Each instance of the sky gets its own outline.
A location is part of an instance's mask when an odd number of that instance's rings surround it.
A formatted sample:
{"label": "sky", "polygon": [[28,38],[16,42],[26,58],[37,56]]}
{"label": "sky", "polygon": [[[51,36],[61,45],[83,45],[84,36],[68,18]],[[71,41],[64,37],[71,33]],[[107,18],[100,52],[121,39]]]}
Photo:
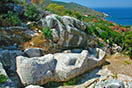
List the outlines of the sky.
{"label": "sky", "polygon": [[53,1],[58,1],[71,2],[75,2],[80,4],[91,8],[102,7],[132,7],[132,0],[55,0]]}

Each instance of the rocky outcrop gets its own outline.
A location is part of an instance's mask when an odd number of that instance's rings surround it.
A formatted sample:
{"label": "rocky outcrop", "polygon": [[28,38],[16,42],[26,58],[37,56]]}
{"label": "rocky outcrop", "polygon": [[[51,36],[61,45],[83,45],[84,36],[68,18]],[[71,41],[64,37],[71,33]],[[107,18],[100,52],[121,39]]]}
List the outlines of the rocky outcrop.
{"label": "rocky outcrop", "polygon": [[16,70],[16,66],[15,61],[16,63],[16,57],[19,56],[23,55],[23,52],[19,50],[0,50],[0,63],[1,61],[3,65],[6,69],[12,71],[10,72],[15,72]]}
{"label": "rocky outcrop", "polygon": [[29,57],[40,57],[45,55],[45,53],[43,49],[39,48],[30,48],[28,49],[27,49],[23,52]]}
{"label": "rocky outcrop", "polygon": [[[11,78],[10,80],[6,72],[3,67],[1,61],[0,63],[0,75],[4,75],[7,79],[6,81],[5,79],[5,82],[1,84],[0,82],[0,88],[16,88],[15,84],[11,81]],[[2,79],[1,78],[1,80],[2,80]]]}
{"label": "rocky outcrop", "polygon": [[93,71],[86,73],[82,75],[81,76],[82,80],[81,78],[80,82],[75,85],[71,86],[61,86],[57,88],[131,88],[132,86],[132,78],[128,76],[121,74],[115,74],[111,73],[110,69],[109,71],[107,67],[103,68],[98,68],[93,70]]}
{"label": "rocky outcrop", "polygon": [[119,80],[111,79],[105,81],[104,82],[102,81],[96,84],[95,88],[125,88],[125,86],[123,82]]}
{"label": "rocky outcrop", "polygon": [[80,53],[57,53],[53,55],[54,54],[49,54],[42,57],[37,57],[29,58],[21,56],[17,57],[17,62],[16,60],[17,66],[17,72],[20,78],[22,83],[25,85],[33,84],[42,85],[50,81],[55,81],[59,82],[66,81],[79,75],[85,72],[94,68],[95,67],[99,66],[104,63],[105,52],[99,49],[91,49],[91,51],[89,52],[86,50],[84,50]]}
{"label": "rocky outcrop", "polygon": [[121,52],[122,50],[122,48],[116,44],[113,44],[111,52],[114,53]]}
{"label": "rocky outcrop", "polygon": [[71,48],[80,47],[78,48],[82,47],[85,48],[83,47],[87,47],[88,41],[90,36],[86,34],[86,23],[80,21],[72,17],[66,16],[61,16],[63,17],[53,14],[51,15],[49,15],[42,19],[41,18],[41,23],[43,28],[45,27],[49,27],[49,28],[52,32],[51,46],[53,46],[59,48]]}
{"label": "rocky outcrop", "polygon": [[[57,81],[68,81],[68,80],[77,76],[96,67],[99,66],[104,63],[105,52],[103,52],[103,51],[99,49],[99,52],[98,49],[93,49],[91,52],[91,53],[86,50],[83,50],[80,54],[74,53],[75,54],[71,53],[63,54],[64,53],[59,53],[54,55],[56,60],[57,60],[57,65],[55,71],[56,71],[57,79],[56,77]],[[98,52],[98,55],[93,55],[96,54],[97,54]],[[92,52],[96,51],[95,52],[95,53]]]}
{"label": "rocky outcrop", "polygon": [[[29,40],[34,36],[38,34],[34,31],[29,29],[28,28],[24,23],[24,26],[20,26],[10,27],[1,27],[0,30],[0,47],[4,49],[20,49],[21,48],[21,44],[24,42],[28,41]],[[12,47],[9,47],[10,46]]]}

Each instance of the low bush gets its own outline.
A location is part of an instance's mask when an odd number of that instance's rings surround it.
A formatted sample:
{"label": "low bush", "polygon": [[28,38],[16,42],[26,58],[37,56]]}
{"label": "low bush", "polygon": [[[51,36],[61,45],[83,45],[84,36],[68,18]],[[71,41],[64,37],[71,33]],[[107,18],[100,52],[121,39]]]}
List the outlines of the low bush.
{"label": "low bush", "polygon": [[1,74],[0,75],[0,84],[1,84],[5,83],[7,79],[5,75]]}
{"label": "low bush", "polygon": [[32,21],[36,21],[40,19],[39,14],[40,13],[36,6],[31,4],[29,5],[27,5],[25,6],[24,15],[26,19]]}
{"label": "low bush", "polygon": [[128,31],[130,32],[126,32],[125,37],[125,47],[128,51],[128,55],[132,58],[132,31]]}
{"label": "low bush", "polygon": [[52,38],[52,31],[47,27],[46,27],[41,30],[45,38],[48,39]]}
{"label": "low bush", "polygon": [[18,15],[18,14],[11,11],[7,11],[9,12],[6,14],[4,14],[0,15],[0,22],[1,22],[0,26],[16,26],[21,24],[21,20]]}
{"label": "low bush", "polygon": [[68,81],[63,83],[64,86],[75,85],[79,83],[81,79],[81,77],[77,76],[79,77],[76,77]]}

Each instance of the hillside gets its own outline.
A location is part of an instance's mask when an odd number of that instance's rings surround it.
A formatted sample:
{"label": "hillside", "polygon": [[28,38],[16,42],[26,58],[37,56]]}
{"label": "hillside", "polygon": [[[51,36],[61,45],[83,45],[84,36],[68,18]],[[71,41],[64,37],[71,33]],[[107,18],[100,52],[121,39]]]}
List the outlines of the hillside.
{"label": "hillside", "polygon": [[76,3],[70,2],[72,3],[68,3],[57,1],[52,1],[52,3],[56,3],[57,4],[62,5],[66,8],[71,10],[75,10],[78,11],[83,14],[83,15],[88,14],[99,16],[103,16],[103,13],[98,12],[92,9],[85,6],[80,5]]}
{"label": "hillside", "polygon": [[[0,10],[0,88],[64,88],[60,86],[77,85],[81,83],[87,81],[87,85],[81,85],[81,87],[70,87],[73,88],[106,88],[110,87],[121,88],[132,88],[132,82],[130,85],[132,78],[127,76],[131,76],[130,66],[132,66],[132,60],[128,59],[132,57],[132,32],[130,26],[124,26],[108,21],[101,17],[90,15],[86,16],[82,15],[79,11],[70,10],[66,9],[63,5],[60,5],[49,2],[49,5],[41,2],[43,0],[34,0],[29,3],[23,3],[18,0],[1,0],[0,5],[1,9]],[[125,76],[121,79],[117,79],[122,76],[118,77],[120,69],[125,69],[120,71],[125,72]],[[114,58],[119,60],[117,61],[113,60],[106,62],[107,57],[109,59]],[[103,69],[102,66],[105,66],[109,64],[108,69]],[[113,53],[116,57],[111,57]],[[123,54],[127,55],[124,58]],[[120,65],[124,67],[119,68]],[[103,72],[100,72],[101,68]],[[112,73],[109,72],[110,69]],[[123,60],[121,61],[121,57]],[[116,70],[118,66],[118,70]],[[122,61],[119,63],[117,62]]]}

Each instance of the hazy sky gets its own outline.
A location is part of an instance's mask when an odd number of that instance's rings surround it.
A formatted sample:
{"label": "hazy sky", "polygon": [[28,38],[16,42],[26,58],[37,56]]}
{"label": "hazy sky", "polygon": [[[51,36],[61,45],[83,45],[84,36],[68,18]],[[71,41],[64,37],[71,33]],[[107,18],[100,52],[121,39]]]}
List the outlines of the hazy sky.
{"label": "hazy sky", "polygon": [[92,8],[95,7],[132,7],[132,0],[53,0],[56,1],[61,1],[70,2],[74,2],[87,6]]}

